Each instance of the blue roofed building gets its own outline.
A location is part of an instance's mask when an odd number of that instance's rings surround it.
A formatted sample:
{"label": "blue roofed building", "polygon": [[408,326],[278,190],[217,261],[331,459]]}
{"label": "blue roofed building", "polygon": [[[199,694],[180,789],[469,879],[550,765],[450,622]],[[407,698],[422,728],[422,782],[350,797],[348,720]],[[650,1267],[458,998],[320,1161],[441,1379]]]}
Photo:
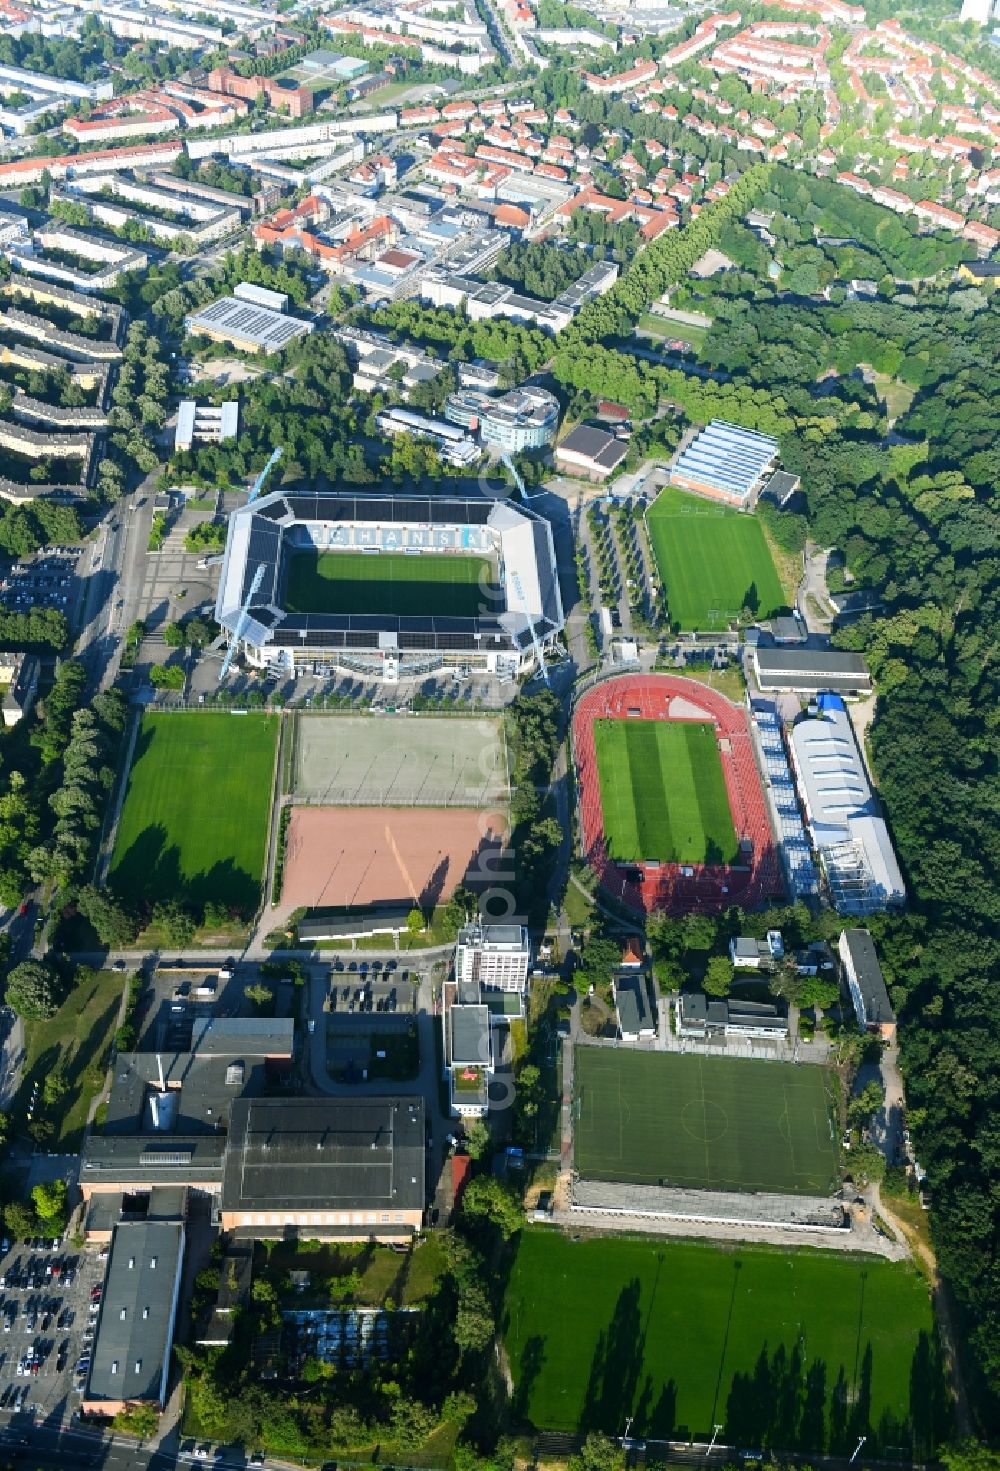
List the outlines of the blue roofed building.
{"label": "blue roofed building", "polygon": [[761,489],[775,468],[779,457],[779,445],[775,439],[721,420],[714,420],[679,453],[670,471],[670,483],[680,488],[690,490],[742,510],[752,508]]}

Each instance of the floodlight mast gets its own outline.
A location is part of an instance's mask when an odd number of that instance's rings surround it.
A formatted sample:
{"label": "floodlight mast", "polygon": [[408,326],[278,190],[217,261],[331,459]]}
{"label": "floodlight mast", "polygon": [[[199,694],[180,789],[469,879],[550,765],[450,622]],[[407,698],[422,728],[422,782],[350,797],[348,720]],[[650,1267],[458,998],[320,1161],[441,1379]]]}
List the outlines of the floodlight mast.
{"label": "floodlight mast", "polygon": [[534,621],[529,614],[521,580],[518,571],[511,569],[508,574],[516,592],[521,605],[521,609],[526,619],[540,671],[547,688],[551,688],[547,665],[545,661],[541,643],[538,638]]}
{"label": "floodlight mast", "polygon": [[259,589],[265,573],[265,564],[260,564],[257,568],[246,597],[241,607],[237,624],[220,672],[219,679],[220,684],[224,681],[228,673],[249,619],[249,606]]}
{"label": "floodlight mast", "polygon": [[247,504],[252,503],[259,495],[272,469],[282,457],[283,449],[279,446],[272,453],[264,467],[253,483],[249,495]]}
{"label": "floodlight mast", "polygon": [[513,479],[518,490],[525,499],[529,497],[522,478],[514,465],[510,455],[505,452],[501,457],[501,461],[505,466]]}

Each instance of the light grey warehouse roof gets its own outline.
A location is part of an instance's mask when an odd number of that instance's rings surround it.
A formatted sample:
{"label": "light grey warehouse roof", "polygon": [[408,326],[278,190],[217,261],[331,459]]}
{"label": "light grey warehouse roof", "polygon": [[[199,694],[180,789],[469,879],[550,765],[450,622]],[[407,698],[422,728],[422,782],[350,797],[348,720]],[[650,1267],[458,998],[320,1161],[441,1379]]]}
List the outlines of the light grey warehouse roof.
{"label": "light grey warehouse roof", "polygon": [[122,1223],[114,1231],[85,1399],[117,1401],[139,1400],[160,1402],[172,1341],[179,1274],[184,1252],[184,1227],[177,1221]]}
{"label": "light grey warehouse roof", "polygon": [[869,691],[873,685],[864,656],[849,652],[780,647],[772,648],[758,646],[752,654],[760,688],[765,691],[787,689],[810,693],[829,690],[845,693]]}

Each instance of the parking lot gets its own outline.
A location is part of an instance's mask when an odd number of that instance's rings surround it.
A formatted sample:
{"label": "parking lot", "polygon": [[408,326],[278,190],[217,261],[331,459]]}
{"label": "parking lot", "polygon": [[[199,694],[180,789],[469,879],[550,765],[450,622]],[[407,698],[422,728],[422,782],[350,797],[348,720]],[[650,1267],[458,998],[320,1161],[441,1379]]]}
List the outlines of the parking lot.
{"label": "parking lot", "polygon": [[416,978],[415,973],[394,968],[383,968],[379,962],[346,963],[337,960],[332,967],[328,997],[328,1010],[341,1016],[352,1015],[382,1014],[410,1017],[415,1009],[416,988],[413,982]]}
{"label": "parking lot", "polygon": [[76,565],[80,548],[70,547],[56,547],[47,549],[36,557],[26,558],[7,567],[0,579],[0,600],[6,607],[16,610],[51,607],[68,611],[77,593]]}
{"label": "parking lot", "polygon": [[2,1242],[0,1273],[0,1410],[15,1417],[64,1418],[78,1406],[99,1310],[99,1293],[105,1270],[104,1254],[94,1250],[75,1251],[58,1242],[36,1240],[22,1243]]}

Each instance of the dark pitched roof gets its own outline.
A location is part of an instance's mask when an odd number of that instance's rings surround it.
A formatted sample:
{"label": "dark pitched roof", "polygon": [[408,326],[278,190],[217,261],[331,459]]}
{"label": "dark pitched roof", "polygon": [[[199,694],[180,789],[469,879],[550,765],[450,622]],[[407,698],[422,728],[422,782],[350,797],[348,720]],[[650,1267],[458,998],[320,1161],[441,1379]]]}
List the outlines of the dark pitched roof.
{"label": "dark pitched roof", "polygon": [[557,445],[557,451],[562,450],[573,452],[590,459],[602,468],[614,468],[628,453],[628,444],[601,430],[587,425],[579,425]]}

